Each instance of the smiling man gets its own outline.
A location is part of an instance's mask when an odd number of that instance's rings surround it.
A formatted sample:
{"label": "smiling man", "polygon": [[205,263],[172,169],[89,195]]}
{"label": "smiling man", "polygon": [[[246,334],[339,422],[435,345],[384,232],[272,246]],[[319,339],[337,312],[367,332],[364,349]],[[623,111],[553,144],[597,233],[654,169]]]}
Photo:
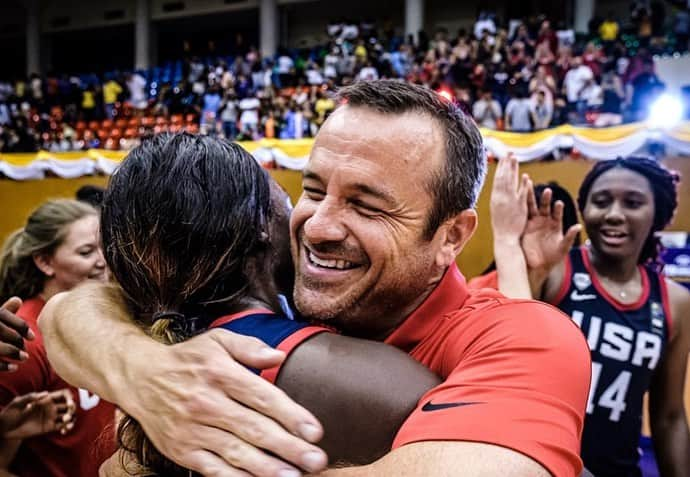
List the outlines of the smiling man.
{"label": "smiling man", "polygon": [[[477,219],[474,207],[486,168],[481,137],[472,120],[428,89],[395,81],[360,82],[340,92],[344,104],[331,115],[320,131],[304,174],[304,192],[291,216],[290,231],[295,269],[294,303],[304,317],[336,327],[349,335],[382,341],[403,350],[442,378],[443,382],[426,393],[396,435],[391,452],[369,465],[327,470],[323,475],[410,475],[430,477],[452,475],[572,476],[580,473],[579,444],[590,376],[588,347],[577,328],[563,314],[542,303],[506,299],[496,292],[469,290],[454,261],[474,232]],[[44,325],[50,356],[67,379],[88,382],[92,388],[127,408],[160,443],[179,440],[166,448],[180,453],[168,456],[207,475],[242,475],[247,466],[241,455],[221,466],[200,467],[193,456],[222,445],[223,436],[247,435],[241,428],[251,426],[253,436],[262,436],[266,445],[255,445],[290,460],[302,447],[293,434],[312,440],[315,434],[303,431],[310,417],[267,383],[258,383],[256,376],[240,373],[232,358],[257,368],[275,365],[279,358],[259,355],[258,345],[232,333],[195,338],[164,351],[146,344],[147,337],[123,320],[108,316],[113,304],[68,296]],[[271,419],[227,419],[222,410],[239,401],[248,415],[257,411]],[[117,343],[134,342],[150,351],[133,355]],[[196,418],[200,413],[213,432],[199,433]],[[99,362],[110,345],[110,369],[101,369]],[[203,401],[189,398],[190,390],[209,397]],[[131,381],[145,390],[132,390]],[[203,369],[213,363],[213,372]]]}

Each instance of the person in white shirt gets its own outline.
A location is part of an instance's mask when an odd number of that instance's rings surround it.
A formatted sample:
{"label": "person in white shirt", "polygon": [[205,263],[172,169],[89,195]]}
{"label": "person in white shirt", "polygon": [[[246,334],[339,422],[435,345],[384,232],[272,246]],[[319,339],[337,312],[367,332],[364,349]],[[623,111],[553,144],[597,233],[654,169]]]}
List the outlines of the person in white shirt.
{"label": "person in white shirt", "polygon": [[366,65],[361,69],[358,75],[358,80],[370,81],[379,79],[379,74],[377,70],[370,61],[367,61]]}
{"label": "person in white shirt", "polygon": [[489,90],[483,92],[479,100],[474,103],[472,113],[475,120],[479,126],[491,129],[497,129],[497,120],[502,117],[502,109],[500,103],[496,100],[492,98],[492,92]]}
{"label": "person in white shirt", "polygon": [[130,94],[129,101],[135,109],[144,109],[147,105],[147,97],[145,92],[146,80],[138,73],[134,73],[129,76],[126,82]]}
{"label": "person in white shirt", "polygon": [[570,112],[576,114],[575,118],[576,122],[584,122],[584,113],[586,106],[586,102],[582,95],[584,89],[589,80],[593,80],[594,76],[592,70],[587,66],[583,64],[581,56],[575,56],[572,61],[572,68],[566,74],[563,83],[563,87],[568,103]]}
{"label": "person in white shirt", "polygon": [[553,116],[553,102],[551,97],[547,97],[545,89],[539,89],[532,95],[531,102],[531,114],[534,130],[541,130],[549,127]]}

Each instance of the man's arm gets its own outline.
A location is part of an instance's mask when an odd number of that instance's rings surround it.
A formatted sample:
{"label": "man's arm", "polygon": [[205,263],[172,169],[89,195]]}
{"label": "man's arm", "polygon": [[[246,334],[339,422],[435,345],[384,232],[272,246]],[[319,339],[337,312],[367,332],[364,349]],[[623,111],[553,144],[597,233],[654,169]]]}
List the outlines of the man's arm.
{"label": "man's arm", "polygon": [[46,305],[39,320],[49,358],[56,371],[71,384],[88,389],[117,404],[142,424],[145,432],[159,450],[179,464],[205,475],[239,475],[233,466],[243,468],[258,476],[274,476],[281,471],[294,468],[263,451],[253,452],[236,452],[245,446],[229,445],[225,436],[234,436],[233,442],[242,442],[256,449],[263,449],[306,470],[318,471],[327,463],[324,453],[310,442],[318,441],[322,434],[321,426],[311,414],[288,398],[282,391],[249,371],[242,364],[261,369],[277,366],[285,356],[255,339],[217,329],[179,344],[168,346],[155,342],[130,321],[123,299],[118,289],[107,285],[87,284],[65,294],[57,295]]}
{"label": "man's arm", "polygon": [[654,448],[662,477],[675,477],[686,476],[690,465],[690,433],[683,401],[686,370],[690,348],[690,293],[680,285],[667,280],[668,289],[672,312],[672,336],[667,346],[665,355],[653,378],[650,389],[650,419]]}
{"label": "man's arm", "polygon": [[333,469],[318,474],[319,477],[395,477],[403,475],[413,477],[461,477],[466,476],[507,477],[547,477],[551,474],[537,462],[522,454],[506,448],[488,444],[458,441],[429,441],[409,444],[395,450],[376,462],[368,466]]}

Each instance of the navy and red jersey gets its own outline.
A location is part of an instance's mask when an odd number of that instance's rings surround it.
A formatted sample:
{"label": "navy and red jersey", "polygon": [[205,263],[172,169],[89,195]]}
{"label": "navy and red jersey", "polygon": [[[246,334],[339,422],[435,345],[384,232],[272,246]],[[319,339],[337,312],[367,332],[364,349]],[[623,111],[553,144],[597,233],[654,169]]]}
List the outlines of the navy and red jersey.
{"label": "navy and red jersey", "polygon": [[[267,309],[250,309],[242,312],[217,318],[208,328],[220,328],[247,336],[251,336],[259,339],[269,346],[283,351],[288,355],[309,337],[322,332],[331,331],[324,327],[311,325],[307,323],[293,320],[282,314],[277,314]],[[258,374],[270,382],[274,383],[280,371],[280,366],[262,370],[250,368],[254,373]]]}
{"label": "navy and red jersey", "polygon": [[670,333],[670,314],[665,282],[663,276],[647,267],[639,266],[643,291],[636,303],[624,304],[608,293],[600,283],[591,266],[587,248],[571,249],[566,264],[563,284],[553,304],[569,315],[581,329],[587,340],[592,355],[592,376],[582,443],[582,455],[585,466],[596,476],[629,476],[640,475],[637,466],[639,458],[638,445],[642,422],[643,396],[649,387],[651,378],[663,355]]}

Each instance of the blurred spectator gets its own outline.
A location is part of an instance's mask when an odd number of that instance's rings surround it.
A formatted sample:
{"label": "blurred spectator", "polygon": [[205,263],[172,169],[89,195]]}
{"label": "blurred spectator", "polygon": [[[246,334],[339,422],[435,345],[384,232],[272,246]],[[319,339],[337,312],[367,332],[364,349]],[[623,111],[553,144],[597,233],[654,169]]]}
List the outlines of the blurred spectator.
{"label": "blurred spectator", "polygon": [[533,96],[531,107],[532,124],[534,125],[534,130],[541,130],[550,127],[553,114],[553,104],[550,98],[547,102],[547,97],[544,90],[540,88]]}
{"label": "blurred spectator", "polygon": [[615,19],[612,11],[608,11],[605,20],[601,24],[598,31],[604,48],[607,54],[611,53],[615,42],[618,38],[619,32],[619,24]]}
{"label": "blurred spectator", "polygon": [[630,109],[633,117],[637,120],[644,120],[647,116],[652,102],[665,88],[664,84],[660,81],[654,71],[654,65],[650,60],[643,63],[641,74],[640,72],[631,83],[632,89],[632,96]]}
{"label": "blurred spectator", "polygon": [[572,61],[572,68],[566,73],[563,84],[570,112],[574,114],[574,123],[579,124],[584,122],[584,114],[586,106],[586,100],[583,96],[584,89],[588,82],[594,78],[592,71],[589,67],[583,64],[581,56],[575,56]]}
{"label": "blurred spectator", "polygon": [[222,101],[220,94],[220,88],[214,84],[203,96],[203,106],[201,112],[201,131],[205,133],[216,130],[216,121],[218,112],[220,109]]}
{"label": "blurred spectator", "polygon": [[137,72],[128,75],[126,83],[129,91],[129,96],[128,101],[135,109],[144,109],[147,105],[147,95],[145,94],[146,80]]}
{"label": "blurred spectator", "polygon": [[472,113],[475,120],[479,126],[491,129],[497,129],[498,122],[502,120],[502,108],[499,102],[494,99],[490,90],[486,90],[482,94],[479,100],[474,103]]}
{"label": "blurred spectator", "polygon": [[518,89],[514,94],[512,99],[507,103],[505,114],[505,127],[507,131],[522,132],[528,132],[533,129],[532,120],[532,114],[530,100],[524,96],[524,92]]}
{"label": "blurred spectator", "polygon": [[690,36],[690,4],[688,10],[681,7],[679,7],[674,17],[673,27],[673,31],[676,37],[676,46],[678,51],[682,53],[687,52],[689,48]]}
{"label": "blurred spectator", "polygon": [[119,96],[123,91],[121,85],[110,75],[105,76],[107,80],[103,86],[103,100],[105,115],[106,117],[111,119],[115,117],[115,104],[118,100]]}

